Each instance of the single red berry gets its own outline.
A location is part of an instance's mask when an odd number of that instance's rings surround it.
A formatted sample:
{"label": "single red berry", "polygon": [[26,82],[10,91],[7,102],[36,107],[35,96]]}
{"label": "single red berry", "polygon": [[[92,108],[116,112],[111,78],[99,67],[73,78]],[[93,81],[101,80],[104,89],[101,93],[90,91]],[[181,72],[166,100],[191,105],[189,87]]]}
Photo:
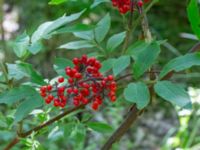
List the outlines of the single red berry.
{"label": "single red berry", "polygon": [[74,81],[73,78],[69,78],[68,81],[69,84],[73,84]]}
{"label": "single red berry", "polygon": [[78,58],[74,58],[73,61],[74,65],[78,65],[79,63],[79,59]]}
{"label": "single red berry", "polygon": [[50,104],[52,100],[48,98],[45,99],[46,104]]}
{"label": "single red berry", "polygon": [[139,7],[142,7],[143,5],[143,4],[142,0],[139,0],[137,4],[138,4]]}
{"label": "single red berry", "polygon": [[54,98],[54,96],[52,95],[48,95],[48,99],[51,100],[55,99]]}
{"label": "single red berry", "polygon": [[113,102],[117,101],[116,100],[116,96],[112,96],[110,100]]}
{"label": "single red berry", "polygon": [[65,87],[63,85],[62,87],[58,87],[58,93],[63,93],[65,91]]}
{"label": "single red berry", "polygon": [[92,109],[96,111],[97,109],[98,111],[99,104],[97,102],[93,102],[92,105]]}
{"label": "single red berry", "polygon": [[58,80],[59,84],[60,83],[64,82],[64,78],[63,77],[59,77]]}
{"label": "single red berry", "polygon": [[78,100],[74,99],[73,102],[74,106],[79,106],[79,104],[80,104]]}
{"label": "single red berry", "polygon": [[77,73],[74,75],[76,77],[74,78],[81,79],[82,77],[81,73]]}
{"label": "single red berry", "polygon": [[47,88],[48,91],[51,91],[52,89],[52,85],[48,85]]}
{"label": "single red berry", "polygon": [[107,77],[109,81],[113,81],[114,77],[111,75],[110,75]]}
{"label": "single red berry", "polygon": [[73,88],[73,92],[74,94],[78,94],[78,89],[77,88]]}
{"label": "single red berry", "polygon": [[67,91],[68,94],[70,94],[74,91],[73,90],[72,88],[68,88]]}
{"label": "single red berry", "polygon": [[87,103],[88,105],[89,101],[87,98],[83,98],[82,101],[82,103],[86,105]]}
{"label": "single red berry", "polygon": [[44,93],[45,91],[46,93],[47,87],[46,86],[42,86],[41,88],[40,86],[40,91]]}
{"label": "single red berry", "polygon": [[87,62],[87,55],[82,55],[81,59],[82,63],[86,64]]}
{"label": "single red berry", "polygon": [[63,109],[66,105],[66,103],[62,102],[60,104],[61,109],[62,107]]}
{"label": "single red berry", "polygon": [[54,106],[57,107],[60,105],[60,102],[58,98],[55,98],[54,101]]}
{"label": "single red berry", "polygon": [[39,94],[43,97],[46,97],[48,95],[44,92],[42,92]]}

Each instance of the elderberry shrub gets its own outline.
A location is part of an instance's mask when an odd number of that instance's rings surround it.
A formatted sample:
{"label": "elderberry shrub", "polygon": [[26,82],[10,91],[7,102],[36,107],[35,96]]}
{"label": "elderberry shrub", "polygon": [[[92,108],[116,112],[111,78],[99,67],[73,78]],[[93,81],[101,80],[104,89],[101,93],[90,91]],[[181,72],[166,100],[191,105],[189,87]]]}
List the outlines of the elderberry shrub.
{"label": "elderberry shrub", "polygon": [[59,77],[56,83],[53,85],[42,86],[40,89],[40,94],[44,99],[47,105],[53,102],[54,107],[61,107],[61,108],[65,107],[68,101],[72,101],[73,105],[76,107],[82,104],[87,105],[85,104],[92,103],[90,107],[94,110],[97,110],[101,104],[102,104],[104,99],[107,97],[109,98],[111,102],[115,102],[116,98],[115,94],[117,86],[113,76],[109,75],[105,77],[99,72],[100,67],[101,69],[101,64],[97,59],[92,57],[88,59],[87,55],[84,55],[80,58],[74,58],[73,60],[74,68],[68,67],[65,68],[65,72],[68,77],[68,83],[64,85],[63,84],[65,80],[65,78],[63,77]]}
{"label": "elderberry shrub", "polygon": [[[126,14],[129,10],[130,12],[131,6],[131,0],[112,0],[112,2],[113,6],[118,8],[118,9],[121,14]],[[143,6],[143,0],[136,0],[133,4],[133,9],[135,7],[139,7],[139,8]],[[151,0],[144,0],[144,3],[146,3],[150,1]]]}

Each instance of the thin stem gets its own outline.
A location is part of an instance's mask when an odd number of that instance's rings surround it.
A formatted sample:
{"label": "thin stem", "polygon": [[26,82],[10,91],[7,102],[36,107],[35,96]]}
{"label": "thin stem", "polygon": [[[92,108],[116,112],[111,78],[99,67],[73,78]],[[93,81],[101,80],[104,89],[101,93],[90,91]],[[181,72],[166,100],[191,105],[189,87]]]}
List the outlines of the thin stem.
{"label": "thin stem", "polygon": [[132,31],[133,18],[134,6],[135,0],[131,0],[130,16],[129,19],[128,24],[128,28],[126,32],[126,35],[124,44],[122,50],[122,54],[124,54],[127,48],[129,41]]}

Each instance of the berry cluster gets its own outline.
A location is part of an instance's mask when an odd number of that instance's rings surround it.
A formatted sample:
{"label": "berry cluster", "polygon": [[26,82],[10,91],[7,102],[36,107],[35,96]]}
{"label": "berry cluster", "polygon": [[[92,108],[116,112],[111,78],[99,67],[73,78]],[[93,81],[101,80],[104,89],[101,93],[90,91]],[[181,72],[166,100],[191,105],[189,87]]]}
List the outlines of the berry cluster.
{"label": "berry cluster", "polygon": [[74,58],[73,61],[74,66],[73,68],[69,67],[66,67],[65,70],[66,74],[69,78],[67,79],[69,83],[65,84],[65,79],[62,77],[58,78],[58,79],[55,85],[51,85],[43,86],[40,89],[40,93],[43,98],[44,98],[46,103],[49,104],[53,101],[54,106],[57,107],[65,107],[68,101],[72,103],[73,103],[74,106],[78,106],[82,104],[86,105],[87,104],[91,102],[91,106],[93,110],[97,110],[107,96],[113,103],[116,99],[115,93],[116,91],[116,83],[112,75],[105,77],[98,71],[101,67],[101,63],[95,58],[89,58],[85,55],[84,55],[80,58]]}
{"label": "berry cluster", "polygon": [[[130,12],[131,6],[131,0],[112,0],[112,2],[113,6],[118,8],[118,9],[121,14],[126,14],[129,10]],[[133,9],[134,7],[141,8],[143,5],[143,0],[135,0],[135,2],[133,4]],[[150,1],[151,0],[144,0],[144,3],[146,3]]]}

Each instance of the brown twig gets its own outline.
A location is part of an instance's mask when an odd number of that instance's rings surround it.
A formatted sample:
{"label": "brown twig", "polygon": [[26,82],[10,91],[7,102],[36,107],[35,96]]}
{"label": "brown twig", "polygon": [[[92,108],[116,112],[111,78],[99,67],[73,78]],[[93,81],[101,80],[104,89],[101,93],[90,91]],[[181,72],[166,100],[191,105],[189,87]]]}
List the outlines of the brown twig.
{"label": "brown twig", "polygon": [[128,25],[128,29],[127,30],[125,39],[122,50],[122,54],[124,54],[129,42],[130,37],[132,30],[133,16],[134,8],[135,0],[131,0],[131,5],[130,3],[131,6],[130,11],[130,15]]}
{"label": "brown twig", "polygon": [[17,138],[20,137],[24,138],[30,135],[31,133],[36,132],[55,122],[59,120],[67,115],[80,109],[82,109],[86,106],[82,104],[83,105],[77,106],[79,107],[72,108],[68,110],[65,111],[59,115],[55,117],[44,123],[43,123],[28,131],[23,133],[18,133],[18,135],[19,136],[14,138],[7,146],[4,150],[9,150],[19,142],[19,138]]}
{"label": "brown twig", "polygon": [[112,135],[109,139],[104,145],[101,149],[102,150],[109,150],[112,146],[113,142],[114,143],[121,138],[124,134],[125,133],[126,133],[133,123],[137,118],[142,111],[139,111],[135,105],[134,104],[128,113],[126,118],[120,126]]}
{"label": "brown twig", "polygon": [[4,149],[5,150],[9,150],[19,142],[19,138],[17,137],[13,139]]}

